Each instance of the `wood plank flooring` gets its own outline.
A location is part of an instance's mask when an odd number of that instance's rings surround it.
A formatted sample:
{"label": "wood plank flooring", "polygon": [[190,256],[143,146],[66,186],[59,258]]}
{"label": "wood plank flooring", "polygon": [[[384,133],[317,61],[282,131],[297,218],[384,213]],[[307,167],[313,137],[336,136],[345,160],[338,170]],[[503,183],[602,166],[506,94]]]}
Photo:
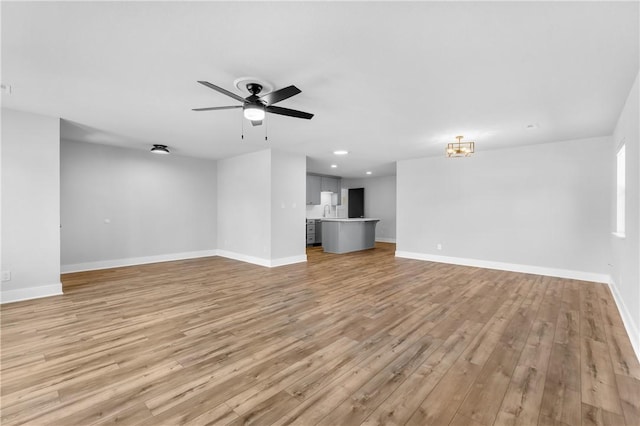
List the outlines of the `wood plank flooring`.
{"label": "wood plank flooring", "polygon": [[216,257],[63,275],[65,295],[1,306],[1,424],[6,425],[174,424],[289,425],[640,425],[640,368],[608,287],[602,284],[394,258],[395,245],[378,243],[373,250],[343,255],[324,254],[319,247],[308,249],[308,263],[270,269]]}

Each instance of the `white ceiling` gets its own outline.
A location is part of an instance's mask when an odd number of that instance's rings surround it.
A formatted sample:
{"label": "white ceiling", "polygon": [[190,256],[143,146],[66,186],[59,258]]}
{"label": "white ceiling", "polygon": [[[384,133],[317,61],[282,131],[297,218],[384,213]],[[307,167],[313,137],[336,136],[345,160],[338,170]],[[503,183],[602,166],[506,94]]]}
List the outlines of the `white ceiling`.
{"label": "white ceiling", "polygon": [[[194,2],[80,2],[10,3],[2,1],[2,83],[13,86],[11,95],[2,94],[2,106],[63,118],[62,138],[147,149],[154,143],[167,144],[175,154],[219,159],[268,147],[307,154],[309,171],[356,178],[371,169],[375,176],[395,173],[394,160],[444,154],[444,146],[459,134],[476,141],[477,151],[611,134],[639,67],[639,2],[401,2]],[[237,104],[231,99],[195,82],[203,79],[235,92],[234,79],[244,76],[258,77],[278,88],[294,84],[303,92],[277,105],[315,113],[310,121],[268,114],[266,126],[253,128],[246,123],[241,141],[241,110],[191,112],[191,108]],[[338,158],[331,153],[336,149],[349,149],[350,156]],[[539,125],[539,130],[525,130],[531,122]]]}

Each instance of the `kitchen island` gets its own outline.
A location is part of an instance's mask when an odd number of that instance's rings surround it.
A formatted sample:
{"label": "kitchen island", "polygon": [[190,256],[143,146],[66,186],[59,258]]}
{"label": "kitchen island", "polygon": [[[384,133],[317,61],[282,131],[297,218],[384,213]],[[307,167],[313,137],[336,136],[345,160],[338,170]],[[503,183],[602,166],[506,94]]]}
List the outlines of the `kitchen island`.
{"label": "kitchen island", "polygon": [[375,244],[375,226],[380,219],[374,218],[322,218],[322,245],[324,252],[340,254],[356,251],[374,248]]}

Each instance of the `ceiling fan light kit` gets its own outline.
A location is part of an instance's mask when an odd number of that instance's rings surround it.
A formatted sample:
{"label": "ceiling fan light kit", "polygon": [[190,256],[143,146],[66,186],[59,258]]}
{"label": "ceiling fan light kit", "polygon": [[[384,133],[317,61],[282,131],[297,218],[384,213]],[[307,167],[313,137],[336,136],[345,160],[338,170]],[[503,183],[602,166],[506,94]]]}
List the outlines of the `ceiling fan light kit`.
{"label": "ceiling fan light kit", "polygon": [[243,113],[245,118],[251,121],[262,121],[265,116],[265,112],[264,108],[258,105],[250,104],[245,104],[243,108]]}
{"label": "ceiling fan light kit", "polygon": [[456,136],[457,142],[448,144],[445,152],[447,157],[469,157],[474,153],[475,149],[475,142],[470,141],[464,142],[461,141],[464,136]]}
{"label": "ceiling fan light kit", "polygon": [[[193,109],[193,111],[205,111],[231,109],[242,108],[244,117],[252,122],[254,126],[261,125],[264,118],[267,112],[296,118],[311,119],[314,115],[306,112],[275,106],[273,105],[300,93],[300,89],[293,85],[264,94],[259,96],[264,87],[254,79],[247,79],[246,88],[251,95],[245,98],[227,90],[206,81],[199,81],[197,82],[242,103],[241,105],[200,108]],[[236,86],[240,82],[236,80]]]}

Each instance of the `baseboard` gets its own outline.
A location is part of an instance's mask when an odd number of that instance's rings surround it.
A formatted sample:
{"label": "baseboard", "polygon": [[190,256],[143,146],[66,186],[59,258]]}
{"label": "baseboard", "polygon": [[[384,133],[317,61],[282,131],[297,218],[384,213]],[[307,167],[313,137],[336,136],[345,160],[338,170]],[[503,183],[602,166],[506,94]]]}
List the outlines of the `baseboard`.
{"label": "baseboard", "polygon": [[229,259],[236,260],[257,265],[262,266],[269,267],[270,263],[269,259],[260,258],[239,253],[223,250],[218,250],[218,256],[224,257]]}
{"label": "baseboard", "polygon": [[500,270],[540,275],[594,282],[605,283],[610,283],[610,275],[604,274],[555,268],[499,262],[474,259],[462,258],[403,251],[395,251],[396,257],[435,262]]}
{"label": "baseboard", "polygon": [[54,284],[46,285],[42,286],[0,291],[0,304],[4,304],[53,296],[62,295],[62,283],[56,283]]}
{"label": "baseboard", "polygon": [[375,240],[376,242],[391,243],[396,243],[396,239],[394,238],[388,238],[380,237],[376,237]]}
{"label": "baseboard", "polygon": [[161,255],[111,260],[62,265],[61,268],[61,273],[68,273],[88,271],[105,269],[146,264],[198,258],[202,257],[219,256],[267,267],[274,267],[303,262],[307,261],[306,255],[288,257],[270,260],[223,250],[212,249],[208,250]]}
{"label": "baseboard", "polygon": [[307,256],[305,255],[274,259],[270,259],[260,258],[239,253],[223,250],[218,250],[218,256],[253,264],[265,267],[276,267],[291,264],[305,262],[307,261]]}
{"label": "baseboard", "polygon": [[151,256],[108,260],[73,264],[61,265],[61,273],[67,273],[106,269],[120,267],[163,262],[180,260],[204,257],[215,256],[219,253],[217,249],[167,254]]}
{"label": "baseboard", "polygon": [[307,256],[305,255],[298,255],[300,256],[295,256],[287,257],[283,258],[273,259],[271,261],[270,267],[276,267],[288,265],[298,263],[303,263],[307,261]]}
{"label": "baseboard", "polygon": [[611,279],[609,283],[610,288],[627,333],[631,342],[632,347],[638,360],[640,360],[640,332],[624,302],[618,291],[614,281]]}

